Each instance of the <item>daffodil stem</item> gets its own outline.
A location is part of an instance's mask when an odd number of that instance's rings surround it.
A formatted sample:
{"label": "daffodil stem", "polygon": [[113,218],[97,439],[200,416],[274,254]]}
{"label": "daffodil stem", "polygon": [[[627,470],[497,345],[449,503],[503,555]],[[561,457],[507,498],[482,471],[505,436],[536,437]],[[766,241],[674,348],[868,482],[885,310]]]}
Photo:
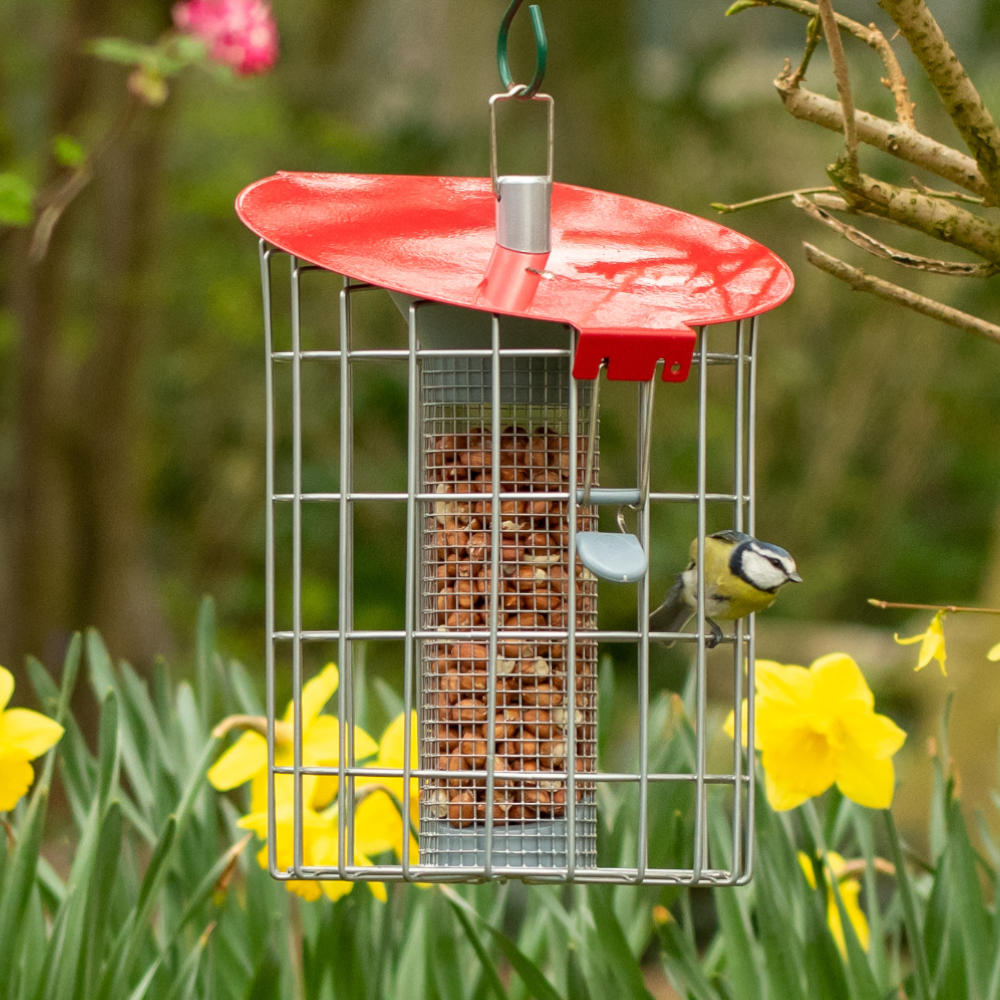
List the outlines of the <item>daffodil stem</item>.
{"label": "daffodil stem", "polygon": [[883,609],[900,609],[937,611],[949,613],[971,613],[1000,615],[1000,608],[989,608],[966,606],[914,603],[904,602],[893,602],[869,597],[868,604]]}

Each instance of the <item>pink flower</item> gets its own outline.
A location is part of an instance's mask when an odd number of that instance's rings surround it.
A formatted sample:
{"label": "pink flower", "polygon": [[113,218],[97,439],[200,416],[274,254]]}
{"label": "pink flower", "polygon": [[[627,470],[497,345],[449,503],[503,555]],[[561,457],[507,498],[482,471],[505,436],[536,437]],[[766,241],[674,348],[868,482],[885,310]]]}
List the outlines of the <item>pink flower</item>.
{"label": "pink flower", "polygon": [[207,45],[209,58],[231,67],[242,76],[266,72],[276,61],[278,50],[278,33],[269,5],[265,0],[183,0],[172,7],[173,21],[179,30],[201,39]]}

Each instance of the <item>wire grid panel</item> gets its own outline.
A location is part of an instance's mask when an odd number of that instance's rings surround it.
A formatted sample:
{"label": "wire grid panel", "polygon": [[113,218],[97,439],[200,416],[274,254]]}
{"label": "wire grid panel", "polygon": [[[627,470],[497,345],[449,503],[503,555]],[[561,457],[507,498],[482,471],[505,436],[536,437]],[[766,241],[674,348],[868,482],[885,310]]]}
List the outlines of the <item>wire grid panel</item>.
{"label": "wire grid panel", "polygon": [[[753,773],[737,740],[725,768],[708,764],[707,631],[657,637],[685,641],[693,651],[693,711],[683,753],[661,760],[654,747],[662,720],[650,714],[649,576],[637,586],[634,628],[598,629],[596,580],[571,558],[577,532],[596,526],[595,510],[582,504],[582,484],[590,387],[569,377],[574,331],[545,323],[542,334],[470,309],[438,322],[436,304],[407,301],[408,343],[396,348],[359,347],[353,321],[355,298],[384,291],[344,279],[335,341],[328,348],[302,349],[301,273],[310,268],[291,257],[289,350],[275,350],[274,259],[284,254],[260,243],[267,350],[267,573],[268,849],[270,871],[279,880],[471,881],[515,877],[525,880],[681,884],[738,884],[750,879],[753,829]],[[657,492],[655,479],[636,531],[649,555],[651,510],[662,506],[694,510],[700,553],[711,512],[723,508],[729,526],[752,532],[755,321],[745,321],[725,336],[734,346],[710,351],[717,330],[701,330],[692,373],[698,400],[697,470],[689,489]],[[361,492],[354,489],[354,385],[385,366],[405,380],[408,405],[406,490]],[[403,619],[380,630],[354,626],[353,576],[367,540],[356,536],[352,508],[371,499],[389,503],[406,564]],[[597,755],[597,666],[603,643],[633,648],[638,752],[634,767],[602,771]],[[313,402],[303,396],[303,369],[318,365],[339,388],[338,487],[322,493],[303,491],[302,413]],[[402,653],[400,746],[375,750],[358,736],[357,699],[364,649],[381,642]],[[337,513],[337,607],[320,628],[303,628],[302,510],[327,507]],[[709,493],[707,467],[709,370],[731,369],[733,459],[729,487]],[[322,711],[338,719],[332,746],[318,752],[307,736],[317,707],[305,702],[316,647],[335,649],[341,677],[335,700]],[[737,624],[722,646],[731,653],[732,703],[737,733],[746,725],[752,747],[753,620]],[[289,381],[289,436],[275,430],[278,372]],[[274,565],[290,561],[291,602],[279,614]],[[663,854],[664,825],[682,803],[682,842]],[[292,691],[290,717],[276,715],[276,689]],[[276,517],[290,509],[290,539],[277,540]],[[290,466],[291,489],[276,489],[275,468]],[[460,349],[453,338],[455,320],[469,335]],[[603,824],[598,805],[614,804]]]}

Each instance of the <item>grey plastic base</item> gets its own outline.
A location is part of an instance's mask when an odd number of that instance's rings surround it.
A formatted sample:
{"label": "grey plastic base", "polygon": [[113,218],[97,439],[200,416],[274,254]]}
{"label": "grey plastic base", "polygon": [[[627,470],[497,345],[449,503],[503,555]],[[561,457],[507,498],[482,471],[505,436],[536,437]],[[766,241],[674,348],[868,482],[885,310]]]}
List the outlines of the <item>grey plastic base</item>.
{"label": "grey plastic base", "polygon": [[[490,861],[493,868],[562,868],[568,866],[568,822],[564,819],[512,823],[494,827]],[[458,829],[445,820],[422,820],[420,828],[420,862],[425,865],[460,868],[481,867],[486,864],[486,834],[482,824]],[[576,820],[575,867],[594,867],[596,863],[596,824],[594,807],[582,806],[581,811],[592,815]]]}

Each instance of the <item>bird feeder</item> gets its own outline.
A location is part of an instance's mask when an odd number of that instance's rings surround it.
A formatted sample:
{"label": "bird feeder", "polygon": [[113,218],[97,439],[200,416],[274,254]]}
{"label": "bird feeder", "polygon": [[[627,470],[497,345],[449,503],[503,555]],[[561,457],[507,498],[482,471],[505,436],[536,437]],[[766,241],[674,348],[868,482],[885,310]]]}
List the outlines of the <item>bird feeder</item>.
{"label": "bird feeder", "polygon": [[[754,774],[737,742],[726,769],[709,768],[704,625],[685,639],[694,651],[697,710],[693,770],[659,773],[650,768],[650,524],[655,508],[688,509],[703,540],[711,508],[724,507],[730,527],[753,528],[753,436],[756,317],[785,300],[793,286],[788,268],[762,245],[711,221],[619,195],[553,182],[551,166],[551,98],[514,89],[490,103],[508,100],[542,102],[549,116],[549,159],[546,174],[508,176],[497,172],[495,137],[490,178],[280,173],[251,185],[237,199],[238,216],[259,238],[267,347],[268,479],[267,584],[269,780],[290,773],[294,783],[295,864],[271,867],[276,878],[433,881],[506,880],[736,884],[749,878]],[[406,385],[406,490],[361,490],[354,470],[381,457],[355,452],[355,400],[368,379],[388,376]],[[399,761],[363,760],[354,743],[356,671],[365,649],[381,642],[399,649],[404,731]],[[606,643],[634,651],[638,748],[634,767],[603,769],[598,753],[597,666]],[[698,396],[697,425],[669,429],[693,440],[697,457],[694,479],[685,488],[659,489],[649,467],[655,384],[676,387],[693,382]],[[306,764],[301,739],[308,647],[334,645],[341,678],[337,702],[340,744],[329,767]],[[390,627],[360,629],[355,622],[353,577],[367,546],[387,538],[405,554],[404,612]],[[337,601],[320,627],[303,627],[303,517],[330,508],[338,526]],[[634,479],[600,485],[599,401],[602,377],[637,385]],[[317,402],[308,393],[339,392],[337,488],[323,493],[303,489],[303,469],[315,461],[302,436],[303,417]],[[305,776],[336,778],[340,846],[336,863],[306,864],[302,848]],[[357,861],[356,802],[378,780],[396,789],[398,859]],[[706,472],[709,366],[729,367],[735,388],[727,432],[734,443],[731,482],[710,492]],[[686,857],[657,862],[647,800],[668,785],[690,790],[692,832]],[[632,796],[638,817],[631,859],[602,857],[597,814],[605,793]],[[338,284],[339,316],[323,318],[323,347],[304,347],[302,277],[307,270]],[[401,313],[402,342],[379,345],[355,326],[359,296],[386,296]],[[752,623],[738,623],[727,642],[737,732],[752,685]],[[274,707],[276,685],[293,693],[294,762],[275,764]],[[626,587],[636,608],[632,628],[600,629],[597,596],[606,587]],[[713,787],[727,793],[731,833],[721,862],[709,848],[706,801]],[[276,345],[278,257],[290,262],[289,344]],[[358,536],[354,513],[372,502],[389,510],[378,540]],[[275,594],[276,565],[288,566],[292,604],[284,610]],[[618,525],[600,530],[600,509],[616,510]]]}

